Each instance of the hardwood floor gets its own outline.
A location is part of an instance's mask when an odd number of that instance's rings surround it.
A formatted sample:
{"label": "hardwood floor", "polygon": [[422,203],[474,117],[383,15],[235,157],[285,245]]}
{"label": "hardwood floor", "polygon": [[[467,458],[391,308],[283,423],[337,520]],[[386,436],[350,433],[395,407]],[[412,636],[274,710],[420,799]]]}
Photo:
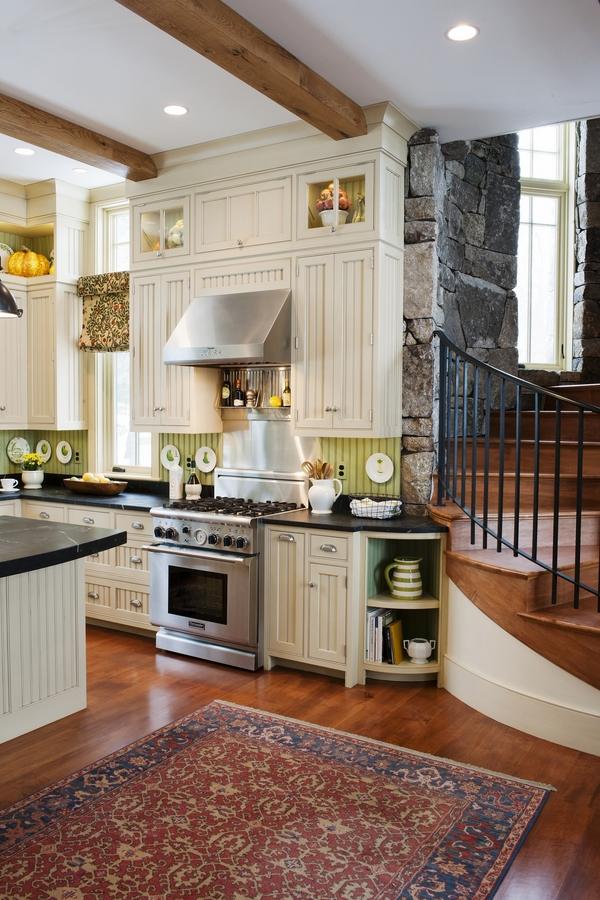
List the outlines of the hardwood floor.
{"label": "hardwood floor", "polygon": [[499,900],[584,900],[598,897],[600,818],[600,759],[562,748],[491,721],[433,686],[374,683],[348,690],[333,678],[281,669],[266,673],[252,673],[157,652],[150,640],[90,626],[88,630],[88,709],[0,746],[0,807],[5,807],[146,734],[218,698],[363,735],[516,776],[552,784],[556,788],[496,895]]}

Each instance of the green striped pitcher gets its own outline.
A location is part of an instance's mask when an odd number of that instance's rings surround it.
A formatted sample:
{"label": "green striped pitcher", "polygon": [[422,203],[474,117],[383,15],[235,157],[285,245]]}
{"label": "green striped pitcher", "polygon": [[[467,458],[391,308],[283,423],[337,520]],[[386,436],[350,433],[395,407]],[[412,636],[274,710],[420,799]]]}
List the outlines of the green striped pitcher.
{"label": "green striped pitcher", "polygon": [[407,599],[411,600],[418,599],[422,596],[422,581],[419,566],[421,559],[412,557],[397,557],[385,567],[384,576],[390,590],[391,596],[398,599]]}

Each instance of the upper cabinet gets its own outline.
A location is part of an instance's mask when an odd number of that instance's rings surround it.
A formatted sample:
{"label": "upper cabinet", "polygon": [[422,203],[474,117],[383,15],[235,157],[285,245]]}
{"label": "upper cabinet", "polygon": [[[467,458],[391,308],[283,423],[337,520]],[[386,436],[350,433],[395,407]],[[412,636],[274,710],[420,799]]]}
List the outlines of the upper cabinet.
{"label": "upper cabinet", "polygon": [[331,168],[298,175],[298,208],[297,230],[299,239],[319,237],[329,240],[334,233],[340,236],[364,232],[372,232],[374,228],[374,164],[370,162],[341,169]]}
{"label": "upper cabinet", "polygon": [[188,196],[182,195],[156,202],[133,204],[131,210],[133,231],[132,236],[132,259],[137,262],[162,260],[190,254],[190,217],[189,212],[190,202]]}
{"label": "upper cabinet", "polygon": [[263,244],[271,244],[291,240],[292,235],[291,206],[291,177],[196,193],[194,200],[195,238],[194,249],[196,253],[253,247]]}
{"label": "upper cabinet", "polygon": [[26,292],[11,288],[11,292],[23,314],[21,318],[0,318],[0,428],[12,426],[26,426],[28,413],[27,408],[27,296]]}

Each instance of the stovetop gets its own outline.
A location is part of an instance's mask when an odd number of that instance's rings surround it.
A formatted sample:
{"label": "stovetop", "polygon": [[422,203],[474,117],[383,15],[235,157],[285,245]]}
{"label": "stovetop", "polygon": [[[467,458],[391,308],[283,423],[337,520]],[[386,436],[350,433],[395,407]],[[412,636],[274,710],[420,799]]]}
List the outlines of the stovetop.
{"label": "stovetop", "polygon": [[260,501],[242,498],[220,497],[212,498],[204,498],[184,499],[171,501],[164,505],[163,509],[167,515],[169,510],[183,511],[191,516],[201,518],[206,514],[224,516],[244,517],[252,519],[284,512],[300,508],[298,503],[273,500]]}

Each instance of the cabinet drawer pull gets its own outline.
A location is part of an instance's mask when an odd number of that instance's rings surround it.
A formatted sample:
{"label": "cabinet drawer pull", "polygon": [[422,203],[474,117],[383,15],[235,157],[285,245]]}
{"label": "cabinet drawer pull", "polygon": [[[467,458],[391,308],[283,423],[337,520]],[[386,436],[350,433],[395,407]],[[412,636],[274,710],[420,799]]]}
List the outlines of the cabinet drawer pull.
{"label": "cabinet drawer pull", "polygon": [[337,547],[332,544],[326,543],[320,545],[320,549],[322,552],[333,553],[337,553]]}
{"label": "cabinet drawer pull", "polygon": [[141,608],[143,605],[142,601],[134,598],[130,600],[130,605],[136,608]]}
{"label": "cabinet drawer pull", "polygon": [[99,553],[97,552],[90,555],[90,559],[99,559]]}
{"label": "cabinet drawer pull", "polygon": [[95,524],[95,520],[93,517],[89,516],[84,516],[82,520],[85,524],[91,525]]}
{"label": "cabinet drawer pull", "polygon": [[153,410],[154,415],[155,414],[161,411],[161,407],[157,406],[155,406]]}
{"label": "cabinet drawer pull", "polygon": [[39,513],[39,517],[42,519],[48,519],[50,518],[50,514],[48,512],[42,511]]}
{"label": "cabinet drawer pull", "polygon": [[0,405],[0,412],[2,412],[6,411],[6,405]]}
{"label": "cabinet drawer pull", "polygon": [[142,557],[134,555],[130,557],[130,562],[135,565],[139,565],[143,562]]}
{"label": "cabinet drawer pull", "polygon": [[87,595],[90,599],[94,600],[98,600],[99,598],[99,593],[94,591],[89,591]]}
{"label": "cabinet drawer pull", "polygon": [[144,530],[144,526],[145,527],[143,523],[138,521],[135,521],[131,523],[132,528],[136,530]]}
{"label": "cabinet drawer pull", "polygon": [[289,534],[280,534],[278,538],[279,541],[282,541],[290,543],[295,543],[295,538],[293,535]]}
{"label": "cabinet drawer pull", "polygon": [[242,247],[244,246],[244,243],[242,239],[237,239],[237,246],[241,248]]}

